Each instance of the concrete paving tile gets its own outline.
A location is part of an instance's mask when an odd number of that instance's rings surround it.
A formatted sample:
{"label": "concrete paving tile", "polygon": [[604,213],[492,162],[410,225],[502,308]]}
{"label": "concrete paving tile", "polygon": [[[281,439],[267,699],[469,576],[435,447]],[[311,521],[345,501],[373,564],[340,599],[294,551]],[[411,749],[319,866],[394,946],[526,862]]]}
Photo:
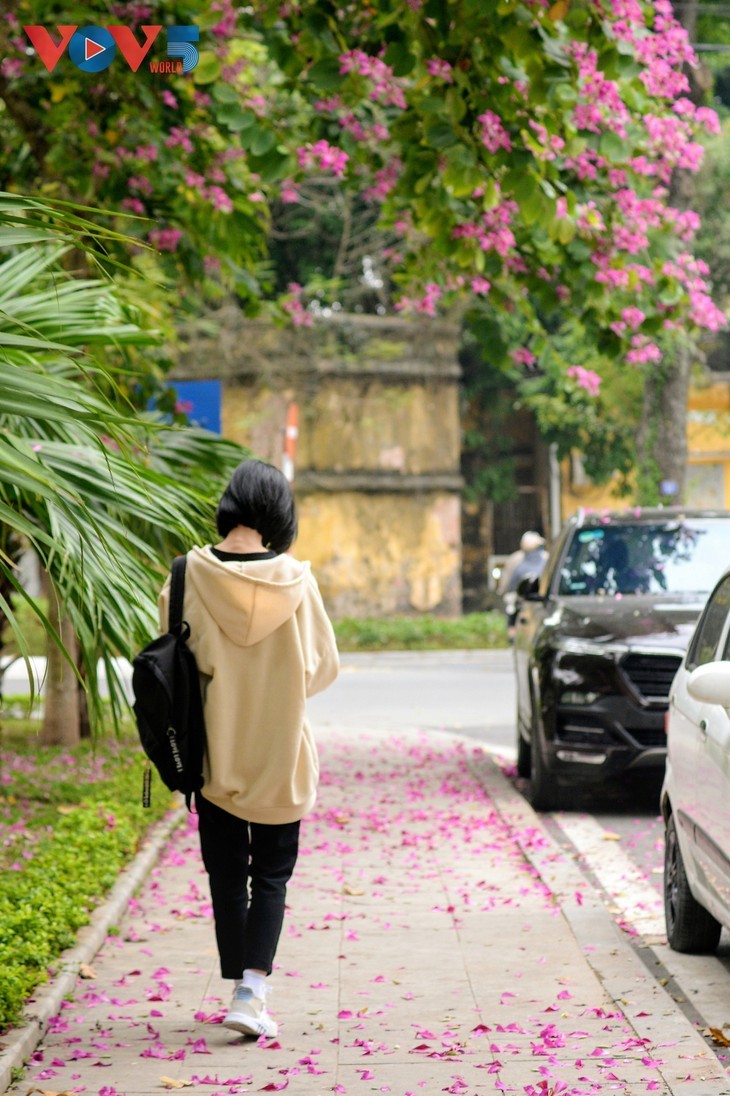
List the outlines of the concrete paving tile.
{"label": "concrete paving tile", "polygon": [[393,1096],[434,1096],[443,1092],[461,1093],[465,1096],[475,1096],[494,1092],[494,1075],[489,1073],[488,1069],[451,1061],[437,1061],[431,1059],[415,1063],[387,1062],[358,1066],[341,1066],[337,1075],[337,1081],[349,1096],[365,1096],[369,1093],[389,1092]]}
{"label": "concrete paving tile", "polygon": [[[353,743],[329,734],[324,765],[347,759],[334,784],[323,785],[321,805],[303,828],[303,852],[288,894],[288,913],[271,984],[270,1010],[281,1026],[277,1040],[245,1040],[210,1021],[227,1007],[231,987],[219,974],[204,871],[200,867],[195,830],[182,829],[169,844],[158,867],[131,904],[118,936],[107,940],[94,962],[96,980],[79,983],[16,1093],[22,1096],[32,1084],[57,1089],[85,1086],[91,1096],[113,1086],[119,1096],[159,1096],[161,1075],[197,1080],[196,1091],[233,1093],[237,1076],[244,1092],[285,1084],[287,1096],[326,1096],[338,1082],[345,1093],[391,1092],[391,1096],[494,1093],[500,1080],[519,1095],[553,1071],[557,1079],[598,1078],[605,1092],[640,1093],[656,1077],[665,1096],[723,1096],[724,1075],[710,1049],[635,957],[603,908],[557,907],[488,800],[472,793],[463,771],[457,774],[467,793],[449,798],[442,792],[460,763],[451,741],[440,758],[429,739],[429,768],[415,772],[412,757],[382,756],[382,738]],[[546,837],[539,850],[551,878],[573,880],[567,867],[553,857]],[[540,837],[539,820],[520,802],[519,829],[533,842]],[[410,800],[409,779],[428,789],[428,797]],[[641,1061],[666,1060],[658,1069]]]}

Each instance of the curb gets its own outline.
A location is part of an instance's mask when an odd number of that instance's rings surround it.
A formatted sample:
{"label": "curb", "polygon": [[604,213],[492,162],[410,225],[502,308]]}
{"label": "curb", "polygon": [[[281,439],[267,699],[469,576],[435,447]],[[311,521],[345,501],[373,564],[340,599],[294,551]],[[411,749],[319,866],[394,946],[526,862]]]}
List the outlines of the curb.
{"label": "curb", "polygon": [[[684,1072],[688,1067],[687,1057],[704,1064],[706,1075],[689,1081],[681,1078],[682,1096],[730,1096],[730,1080],[715,1054],[672,998],[650,973],[595,892],[586,889],[584,876],[543,826],[540,817],[505,778],[492,755],[485,749],[484,760],[475,757],[470,763],[472,773],[489,796],[496,810],[514,833],[523,855],[548,888],[580,947],[586,962],[639,1037],[648,1039],[665,1047],[666,1063],[660,1075],[668,1093],[679,1091],[673,1085],[681,1076],[680,1059],[684,1059]],[[539,830],[540,840],[535,842],[530,836]],[[579,891],[582,899],[579,905],[575,897]]]}
{"label": "curb", "polygon": [[14,1070],[21,1068],[40,1043],[50,1019],[57,1014],[64,999],[74,987],[81,964],[90,962],[103,944],[110,926],[120,919],[132,897],[158,859],[164,843],[185,818],[187,811],[183,805],[175,808],[149,831],[138,853],[121,873],[103,903],[92,912],[89,923],[78,931],[77,945],[62,953],[58,962],[58,972],[50,981],[39,986],[24,1013],[21,1026],[2,1037],[0,1060],[0,1092],[5,1094],[12,1083]]}

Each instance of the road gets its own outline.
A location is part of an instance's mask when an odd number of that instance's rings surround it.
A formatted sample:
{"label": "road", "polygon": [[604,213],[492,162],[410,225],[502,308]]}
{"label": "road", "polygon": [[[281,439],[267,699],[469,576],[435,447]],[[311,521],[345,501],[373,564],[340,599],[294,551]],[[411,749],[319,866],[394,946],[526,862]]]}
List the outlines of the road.
{"label": "road", "polygon": [[[716,956],[681,956],[671,951],[665,943],[662,899],[663,826],[658,815],[658,780],[639,788],[628,786],[586,796],[579,809],[541,815],[543,823],[605,898],[616,919],[630,935],[647,966],[700,1027],[730,1026],[730,934],[724,932]],[[357,729],[410,727],[451,732],[473,739],[502,758],[509,773],[515,757],[515,694],[511,651],[474,651],[466,652],[390,652],[375,654],[343,655],[341,676],[332,688],[309,702],[311,723]],[[529,783],[512,775],[517,790],[528,796]]]}

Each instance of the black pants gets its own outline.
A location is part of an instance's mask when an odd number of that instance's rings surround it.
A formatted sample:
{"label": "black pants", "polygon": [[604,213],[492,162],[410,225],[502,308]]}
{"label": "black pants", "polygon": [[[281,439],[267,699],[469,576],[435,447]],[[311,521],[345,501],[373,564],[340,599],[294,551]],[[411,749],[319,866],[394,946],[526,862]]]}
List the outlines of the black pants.
{"label": "black pants", "polygon": [[299,822],[276,825],[249,823],[216,806],[199,794],[196,798],[202,856],[209,879],[222,978],[240,979],[245,968],[271,972],[285,913],[286,885],[292,874],[298,855]]}

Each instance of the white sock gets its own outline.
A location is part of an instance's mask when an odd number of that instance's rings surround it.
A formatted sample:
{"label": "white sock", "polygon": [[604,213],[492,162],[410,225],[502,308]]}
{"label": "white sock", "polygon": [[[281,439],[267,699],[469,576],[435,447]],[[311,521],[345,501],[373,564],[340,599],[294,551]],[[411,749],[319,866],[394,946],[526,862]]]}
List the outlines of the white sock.
{"label": "white sock", "polygon": [[243,985],[251,990],[256,997],[263,998],[267,995],[266,975],[260,973],[249,969],[245,969],[243,975]]}

